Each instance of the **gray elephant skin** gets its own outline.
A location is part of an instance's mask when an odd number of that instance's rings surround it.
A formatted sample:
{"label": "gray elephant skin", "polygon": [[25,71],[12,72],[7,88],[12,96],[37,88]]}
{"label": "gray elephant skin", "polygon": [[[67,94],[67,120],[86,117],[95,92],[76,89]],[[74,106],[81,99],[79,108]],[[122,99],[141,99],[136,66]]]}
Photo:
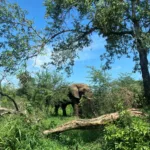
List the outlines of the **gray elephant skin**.
{"label": "gray elephant skin", "polygon": [[58,115],[58,111],[59,107],[61,107],[63,112],[63,116],[64,116],[68,115],[66,113],[66,109],[67,105],[71,104],[73,108],[74,114],[74,115],[79,116],[79,105],[81,97],[84,96],[87,100],[91,100],[92,98],[92,92],[87,84],[79,83],[75,83],[77,84],[73,84],[68,87],[69,89],[68,96],[70,100],[68,103],[68,101],[64,101],[59,104],[55,105],[55,114]]}

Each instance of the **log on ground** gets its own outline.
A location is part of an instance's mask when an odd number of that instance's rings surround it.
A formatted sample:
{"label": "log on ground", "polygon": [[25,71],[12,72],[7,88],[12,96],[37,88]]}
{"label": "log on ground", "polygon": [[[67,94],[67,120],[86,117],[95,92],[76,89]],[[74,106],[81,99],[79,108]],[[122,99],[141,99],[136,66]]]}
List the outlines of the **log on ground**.
{"label": "log on ground", "polygon": [[[50,134],[54,133],[58,133],[70,130],[77,129],[83,129],[89,127],[99,127],[97,126],[108,124],[106,123],[111,122],[117,120],[119,117],[119,112],[114,112],[116,113],[112,113],[100,116],[100,117],[89,119],[79,119],[71,121],[68,122],[64,124],[53,129],[43,131],[43,134],[47,135]],[[132,108],[133,109],[128,109],[127,112],[132,116],[143,116],[144,114],[140,110]]]}
{"label": "log on ground", "polygon": [[25,113],[11,109],[6,108],[2,107],[0,107],[0,116],[3,116],[7,114],[19,114],[23,115]]}

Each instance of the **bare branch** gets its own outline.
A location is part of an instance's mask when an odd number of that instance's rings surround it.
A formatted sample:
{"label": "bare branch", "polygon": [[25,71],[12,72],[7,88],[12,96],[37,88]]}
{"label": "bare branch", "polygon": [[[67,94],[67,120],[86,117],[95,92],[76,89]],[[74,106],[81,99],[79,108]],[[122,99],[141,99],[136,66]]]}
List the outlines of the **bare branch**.
{"label": "bare branch", "polygon": [[16,109],[16,111],[20,111],[19,110],[18,106],[14,99],[5,93],[4,94],[1,90],[0,92],[0,96],[1,95],[6,97],[12,101]]}

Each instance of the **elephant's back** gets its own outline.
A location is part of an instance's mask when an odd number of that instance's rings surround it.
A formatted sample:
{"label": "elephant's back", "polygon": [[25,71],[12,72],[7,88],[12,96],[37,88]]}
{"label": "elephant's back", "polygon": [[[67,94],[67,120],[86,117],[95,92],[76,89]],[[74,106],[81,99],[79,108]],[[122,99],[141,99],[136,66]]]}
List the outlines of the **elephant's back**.
{"label": "elephant's back", "polygon": [[84,83],[74,83],[70,85],[70,87],[74,86],[72,87],[76,86],[77,88],[88,87],[88,85]]}

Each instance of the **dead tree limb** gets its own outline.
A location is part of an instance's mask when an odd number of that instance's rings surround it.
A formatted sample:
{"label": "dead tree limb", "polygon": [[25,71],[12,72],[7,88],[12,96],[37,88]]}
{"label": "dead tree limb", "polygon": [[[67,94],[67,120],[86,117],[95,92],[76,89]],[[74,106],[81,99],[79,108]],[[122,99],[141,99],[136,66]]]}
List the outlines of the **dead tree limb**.
{"label": "dead tree limb", "polygon": [[[117,112],[113,113],[111,113],[109,114],[103,115],[99,117],[91,119],[80,119],[71,121],[64,124],[53,129],[43,131],[43,134],[47,135],[53,133],[58,133],[74,129],[83,129],[89,127],[99,127],[97,126],[108,124],[106,123],[111,122],[118,119],[119,117],[119,113]],[[140,111],[138,109],[134,109],[134,108],[132,109],[128,109],[127,112],[132,116],[143,116],[144,114]]]}
{"label": "dead tree limb", "polygon": [[13,103],[15,107],[16,111],[20,111],[19,110],[18,106],[14,99],[7,94],[2,92],[3,91],[0,91],[0,95],[4,96],[11,100]]}
{"label": "dead tree limb", "polygon": [[17,111],[11,109],[3,108],[5,107],[0,107],[0,116],[2,116],[6,114],[15,114]]}
{"label": "dead tree limb", "polygon": [[0,107],[0,116],[3,116],[7,114],[16,114],[25,115],[25,113],[23,112],[17,111],[15,110],[2,107]]}

